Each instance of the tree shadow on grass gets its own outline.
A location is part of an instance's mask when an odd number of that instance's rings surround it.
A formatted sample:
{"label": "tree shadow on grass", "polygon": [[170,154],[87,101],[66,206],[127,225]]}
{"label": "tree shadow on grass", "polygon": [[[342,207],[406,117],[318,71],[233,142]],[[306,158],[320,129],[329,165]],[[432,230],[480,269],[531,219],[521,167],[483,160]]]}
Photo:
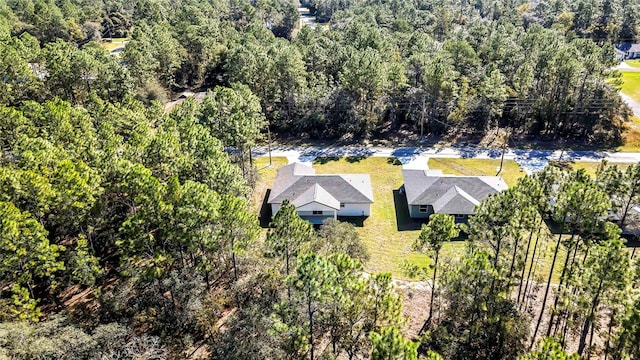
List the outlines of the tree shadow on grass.
{"label": "tree shadow on grass", "polygon": [[402,163],[398,158],[394,157],[390,157],[387,159],[387,163],[391,165],[397,166],[401,166],[402,164]]}
{"label": "tree shadow on grass", "polygon": [[271,223],[272,213],[271,207],[268,203],[268,199],[271,193],[271,189],[267,189],[260,208],[259,217],[260,226],[263,228],[269,228]]}
{"label": "tree shadow on grass", "polygon": [[400,194],[400,190],[393,190],[394,204],[396,217],[397,227],[397,231],[409,231],[420,230],[422,225],[428,223],[428,219],[412,219],[409,214],[407,199],[405,194]]}
{"label": "tree shadow on grass", "polygon": [[356,163],[362,161],[362,160],[367,158],[367,156],[348,156],[344,159],[348,162],[351,163]]}
{"label": "tree shadow on grass", "polygon": [[313,162],[313,164],[325,164],[332,161],[339,161],[340,157],[336,156],[329,156],[327,157],[317,157]]}

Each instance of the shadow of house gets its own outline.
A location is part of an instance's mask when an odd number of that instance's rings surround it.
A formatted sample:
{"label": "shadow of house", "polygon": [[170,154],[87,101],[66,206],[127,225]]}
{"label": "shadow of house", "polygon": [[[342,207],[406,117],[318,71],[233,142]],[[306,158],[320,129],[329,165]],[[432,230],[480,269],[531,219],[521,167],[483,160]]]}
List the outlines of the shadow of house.
{"label": "shadow of house", "polygon": [[411,231],[420,230],[422,225],[428,223],[428,219],[413,219],[410,217],[407,202],[406,194],[399,189],[393,190],[393,194],[397,228],[398,231]]}
{"label": "shadow of house", "polygon": [[364,227],[364,222],[370,217],[366,216],[338,216],[337,219],[338,221],[350,223],[356,227]]}
{"label": "shadow of house", "polygon": [[[572,229],[572,224],[568,220],[565,222],[555,220],[550,213],[547,212],[542,214],[544,224],[546,225],[552,235],[572,235],[579,236],[583,238],[591,238],[596,237],[603,234],[602,228],[596,226],[591,233],[587,233],[579,231],[577,224],[575,229]],[[607,221],[603,217],[599,223],[601,226]]]}
{"label": "shadow of house", "polygon": [[267,189],[261,204],[259,215],[259,223],[262,228],[269,228],[272,218],[272,213],[271,206],[267,203],[272,189]]}
{"label": "shadow of house", "polygon": [[[410,217],[407,204],[406,194],[401,189],[393,190],[394,204],[398,231],[414,231],[421,230],[422,225],[428,225],[430,219],[426,218],[421,218],[415,219]],[[468,235],[465,231],[460,231],[459,236],[450,240],[454,241],[462,241],[468,239]],[[455,219],[457,223],[462,223],[467,224],[467,221],[459,221],[459,219]]]}
{"label": "shadow of house", "polygon": [[[632,222],[619,229],[621,229],[620,237],[625,241],[625,246],[628,248],[636,248],[640,247],[640,229],[635,222]],[[560,234],[569,236],[572,235],[571,224],[557,221],[552,218],[550,213],[542,214],[544,221],[543,221],[552,235],[560,235]],[[596,240],[604,235],[604,231],[601,227],[597,227],[592,233],[583,233],[579,231],[575,231],[575,235],[585,238],[592,240],[590,241]],[[618,219],[613,217],[603,218],[600,224],[602,225],[607,221],[620,226]]]}
{"label": "shadow of house", "polygon": [[571,232],[570,230],[566,229],[563,223],[559,222],[556,221],[546,215],[543,214],[543,221],[544,223],[547,227],[552,235],[565,234],[570,234]]}
{"label": "shadow of house", "polygon": [[627,248],[640,248],[640,238],[638,235],[632,234],[622,234],[621,237],[625,239],[626,243]]}

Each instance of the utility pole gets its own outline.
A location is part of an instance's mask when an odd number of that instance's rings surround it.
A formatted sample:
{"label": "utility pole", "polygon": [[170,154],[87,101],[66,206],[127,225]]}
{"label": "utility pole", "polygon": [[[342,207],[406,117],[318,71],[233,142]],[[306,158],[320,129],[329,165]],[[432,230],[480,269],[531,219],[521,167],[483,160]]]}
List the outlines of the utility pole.
{"label": "utility pole", "polygon": [[496,175],[497,176],[502,172],[503,168],[504,158],[506,150],[507,146],[508,148],[508,143],[510,136],[511,133],[510,128],[507,133],[507,135],[503,144],[502,151],[500,166],[498,171]]}
{"label": "utility pole", "polygon": [[497,177],[500,174],[503,169],[504,158],[506,147],[506,143],[504,146],[503,144],[501,159],[500,166],[498,171],[496,175]]}
{"label": "utility pole", "polygon": [[268,139],[268,143],[269,161],[269,166],[272,166],[272,162],[271,145],[271,138],[270,127],[271,126],[267,125]]}
{"label": "utility pole", "polygon": [[424,124],[425,116],[426,108],[425,110],[426,102],[426,101],[424,93],[423,92],[422,100],[421,119],[421,123],[420,134],[421,140],[424,136]]}

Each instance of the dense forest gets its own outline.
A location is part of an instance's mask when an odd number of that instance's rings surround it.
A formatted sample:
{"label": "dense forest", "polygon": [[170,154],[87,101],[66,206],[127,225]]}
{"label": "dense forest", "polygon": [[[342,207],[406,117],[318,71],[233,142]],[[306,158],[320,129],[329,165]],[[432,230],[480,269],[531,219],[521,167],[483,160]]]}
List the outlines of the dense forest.
{"label": "dense forest", "polygon": [[[142,100],[171,98],[184,89],[198,90],[243,83],[259,98],[261,108],[272,129],[281,134],[302,133],[314,138],[383,138],[401,129],[420,135],[465,134],[482,135],[498,127],[508,128],[514,136],[576,140],[606,144],[616,143],[628,115],[615,90],[616,79],[610,68],[615,64],[613,43],[637,40],[639,4],[634,0],[527,1],[522,0],[476,1],[356,1],[314,0],[306,3],[325,24],[314,29],[299,26],[299,14],[290,0],[240,1],[53,1],[11,0],[3,2],[3,44],[2,75],[5,79],[1,101],[14,105],[25,99],[43,100],[55,95],[75,104],[85,104],[93,92],[104,100],[119,102],[132,93]],[[131,39],[120,59],[110,58],[93,43],[103,37],[127,37]],[[47,76],[32,69],[35,65],[46,69]]]}
{"label": "dense forest", "polygon": [[[628,111],[617,94],[612,43],[637,39],[640,5],[637,0],[520,1],[320,0],[305,2],[322,22],[314,29],[300,26],[297,5],[286,0],[136,0],[0,0],[0,358],[15,359],[332,359],[507,359],[640,358],[640,268],[634,252],[626,248],[619,229],[635,220],[631,208],[640,201],[640,164],[624,170],[603,163],[595,177],[557,165],[521,179],[516,186],[481,203],[467,226],[457,226],[451,216],[433,216],[415,241],[414,248],[433,257],[429,269],[406,263],[407,276],[433,282],[423,329],[415,336],[407,336],[401,298],[390,275],[365,272],[369,255],[352,224],[329,221],[317,230],[297,216],[293,205],[283,205],[268,229],[262,230],[250,200],[257,174],[250,149],[262,140],[267,127],[284,136],[292,133],[324,139],[383,138],[398,129],[425,135],[460,133],[481,134],[508,127],[515,135],[609,143],[617,141]],[[455,261],[439,261],[442,245],[462,233],[468,234],[463,255]],[[191,97],[167,113],[163,103],[187,89],[209,91],[201,103]],[[120,55],[112,55],[103,47],[104,39],[115,37],[130,39]],[[534,266],[552,253],[551,273],[543,274]],[[550,235],[547,221],[556,221],[561,231]]]}

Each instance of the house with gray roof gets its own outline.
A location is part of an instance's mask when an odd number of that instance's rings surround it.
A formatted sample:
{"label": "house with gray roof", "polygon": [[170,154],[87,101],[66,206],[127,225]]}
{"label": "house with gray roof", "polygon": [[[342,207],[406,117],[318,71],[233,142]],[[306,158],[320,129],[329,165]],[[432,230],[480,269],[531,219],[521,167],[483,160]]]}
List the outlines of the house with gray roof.
{"label": "house with gray roof", "polygon": [[491,195],[507,189],[508,187],[502,178],[498,176],[459,176],[444,174],[439,170],[424,170],[404,169],[402,173],[404,182],[403,188],[406,195],[410,218],[427,218],[432,214],[437,213],[450,214],[455,216],[457,220],[464,221],[471,215],[475,214],[474,207]]}
{"label": "house with gray roof", "polygon": [[640,58],[640,44],[625,43],[623,44],[616,44],[615,46],[616,52],[616,56],[621,60],[631,59],[635,59]]}
{"label": "house with gray roof", "polygon": [[296,206],[298,214],[304,219],[314,224],[320,224],[326,219],[341,216],[367,217],[371,215],[370,207],[374,200],[370,177],[368,174],[316,174],[313,168],[300,163],[292,163],[279,169],[268,199],[273,214],[277,213],[283,201],[287,200]]}

